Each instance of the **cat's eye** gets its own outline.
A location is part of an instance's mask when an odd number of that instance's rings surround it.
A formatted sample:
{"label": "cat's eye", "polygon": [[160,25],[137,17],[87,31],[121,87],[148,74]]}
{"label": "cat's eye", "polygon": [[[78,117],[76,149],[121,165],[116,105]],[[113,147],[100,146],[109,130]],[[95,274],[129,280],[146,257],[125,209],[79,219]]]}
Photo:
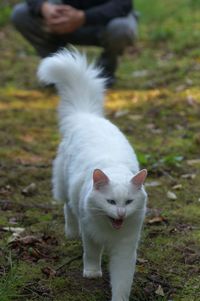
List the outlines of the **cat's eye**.
{"label": "cat's eye", "polygon": [[133,201],[133,199],[130,199],[126,201],[125,204],[128,205],[132,203]]}
{"label": "cat's eye", "polygon": [[106,201],[110,204],[112,205],[116,205],[116,204],[115,200],[111,199],[107,199]]}

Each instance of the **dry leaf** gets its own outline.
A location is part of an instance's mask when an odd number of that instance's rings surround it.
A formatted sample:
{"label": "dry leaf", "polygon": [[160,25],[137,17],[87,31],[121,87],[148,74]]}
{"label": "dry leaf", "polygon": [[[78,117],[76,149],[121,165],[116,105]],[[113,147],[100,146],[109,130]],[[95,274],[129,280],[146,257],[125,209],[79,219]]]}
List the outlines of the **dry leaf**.
{"label": "dry leaf", "polygon": [[160,284],[155,292],[157,295],[162,296],[164,297],[165,295],[162,287],[161,286]]}
{"label": "dry leaf", "polygon": [[182,125],[176,124],[175,126],[177,130],[184,130],[184,127]]}
{"label": "dry leaf", "polygon": [[191,160],[187,160],[187,164],[189,165],[193,165],[191,166],[196,165],[200,164],[200,159],[193,159]]}
{"label": "dry leaf", "polygon": [[146,128],[150,130],[150,131],[155,134],[159,134],[163,131],[159,128],[156,128],[156,125],[152,123],[150,123],[146,125]]}
{"label": "dry leaf", "polygon": [[122,117],[128,114],[130,112],[127,110],[118,110],[120,111],[116,111],[114,115],[115,119],[116,118]]}
{"label": "dry leaf", "polygon": [[189,97],[188,95],[186,100],[188,105],[193,106],[197,103],[196,102],[192,96],[193,95],[189,95]]}
{"label": "dry leaf", "polygon": [[27,187],[23,189],[21,193],[26,196],[31,196],[35,194],[37,190],[36,184],[35,183],[31,183],[31,184],[27,186]]}
{"label": "dry leaf", "polygon": [[12,189],[10,185],[6,185],[5,187],[1,187],[0,190],[0,195],[7,196],[11,194],[12,193]]}
{"label": "dry leaf", "polygon": [[[185,81],[187,85],[192,85],[193,84],[193,80],[189,78],[185,78],[187,79]],[[193,96],[188,96],[191,97]]]}
{"label": "dry leaf", "polygon": [[25,245],[32,245],[36,243],[42,243],[41,239],[38,238],[32,235],[28,235],[26,236],[18,239],[14,242]]}
{"label": "dry leaf", "polygon": [[17,227],[3,227],[2,229],[5,231],[12,232],[12,235],[8,238],[7,242],[8,240],[8,243],[10,243],[17,240],[22,232],[26,229],[25,228]]}
{"label": "dry leaf", "polygon": [[147,182],[145,183],[145,187],[156,187],[161,185],[162,184],[158,181],[150,181],[152,182]]}
{"label": "dry leaf", "polygon": [[180,92],[184,90],[186,87],[187,86],[183,84],[178,86],[177,86],[175,90],[176,92]]}
{"label": "dry leaf", "polygon": [[4,231],[13,232],[11,233],[21,234],[25,229],[26,228],[16,227],[4,227],[2,228]]}
{"label": "dry leaf", "polygon": [[146,128],[152,130],[153,128],[154,130],[156,126],[154,125],[156,124],[150,123],[146,125]]}
{"label": "dry leaf", "polygon": [[16,217],[13,217],[9,218],[9,224],[15,225],[19,222],[17,222],[17,218]]}
{"label": "dry leaf", "polygon": [[49,277],[53,277],[56,276],[56,270],[55,270],[50,267],[45,267],[41,269],[42,272]]}
{"label": "dry leaf", "polygon": [[174,185],[172,188],[172,189],[177,190],[181,190],[183,188],[182,184],[176,184],[178,185]]}
{"label": "dry leaf", "polygon": [[177,198],[176,194],[174,192],[168,191],[167,193],[167,197],[172,200],[176,200]]}
{"label": "dry leaf", "polygon": [[149,73],[149,71],[147,70],[136,70],[138,71],[134,71],[132,74],[133,77],[138,78],[147,76]]}
{"label": "dry leaf", "polygon": [[146,222],[148,223],[146,224],[151,224],[149,225],[154,224],[159,224],[163,222],[167,223],[165,222],[167,222],[167,219],[162,216],[157,216],[155,217],[154,217]]}
{"label": "dry leaf", "polygon": [[129,115],[128,118],[129,119],[133,121],[138,121],[142,119],[144,117],[142,115],[138,115],[134,114],[135,115]]}
{"label": "dry leaf", "polygon": [[141,264],[147,263],[148,261],[148,260],[141,258],[137,258],[137,262]]}
{"label": "dry leaf", "polygon": [[195,179],[196,178],[196,174],[184,174],[180,176],[182,177],[180,178],[189,179]]}

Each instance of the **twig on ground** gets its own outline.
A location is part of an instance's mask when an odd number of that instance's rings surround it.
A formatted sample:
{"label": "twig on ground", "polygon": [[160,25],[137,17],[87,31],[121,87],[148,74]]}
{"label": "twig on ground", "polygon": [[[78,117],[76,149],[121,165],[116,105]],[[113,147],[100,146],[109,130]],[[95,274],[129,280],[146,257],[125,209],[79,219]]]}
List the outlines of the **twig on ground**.
{"label": "twig on ground", "polygon": [[82,255],[79,255],[70,259],[66,262],[61,265],[57,268],[56,267],[56,272],[60,270],[65,266],[69,265],[74,261],[78,260],[82,258]]}

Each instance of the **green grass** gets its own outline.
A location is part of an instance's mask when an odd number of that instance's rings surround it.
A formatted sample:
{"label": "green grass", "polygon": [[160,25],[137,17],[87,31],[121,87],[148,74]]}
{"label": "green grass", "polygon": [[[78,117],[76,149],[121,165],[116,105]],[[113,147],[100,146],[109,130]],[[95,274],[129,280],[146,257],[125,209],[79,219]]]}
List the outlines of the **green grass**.
{"label": "green grass", "polygon": [[[192,164],[188,160],[199,159],[200,135],[200,101],[199,78],[200,63],[199,36],[200,2],[193,0],[162,1],[158,0],[140,0],[135,3],[136,9],[141,12],[138,39],[134,46],[128,50],[121,60],[117,74],[118,81],[115,87],[107,93],[106,109],[108,118],[120,127],[134,146],[142,167],[146,167],[149,171],[147,191],[149,196],[148,211],[138,254],[138,261],[130,301],[200,301],[200,248],[200,224],[199,220],[200,210],[200,175],[198,163]],[[0,301],[17,300],[92,301],[105,301],[110,299],[110,292],[107,262],[107,257],[103,259],[103,278],[99,280],[82,279],[81,241],[67,241],[64,235],[64,220],[61,206],[52,206],[51,179],[51,166],[59,141],[56,109],[59,99],[50,91],[41,89],[35,75],[39,59],[30,45],[17,34],[8,22],[12,6],[17,1],[4,1],[0,11],[0,48],[1,52],[0,65],[0,145]],[[29,237],[29,242],[8,243],[13,233],[2,228],[9,226],[25,228],[20,237]],[[32,196],[24,196],[22,190],[32,183],[36,183],[36,189]],[[100,51],[95,48],[87,48],[90,57],[96,56]],[[170,200],[167,196],[168,190],[173,192],[177,195],[177,200]],[[164,292],[164,296],[159,296],[156,292],[160,284]],[[157,216],[160,222],[151,222]],[[194,175],[185,179],[184,174]],[[121,113],[122,117],[117,117],[116,112]],[[178,183],[180,189],[174,189]],[[156,182],[158,186],[150,186]]]}

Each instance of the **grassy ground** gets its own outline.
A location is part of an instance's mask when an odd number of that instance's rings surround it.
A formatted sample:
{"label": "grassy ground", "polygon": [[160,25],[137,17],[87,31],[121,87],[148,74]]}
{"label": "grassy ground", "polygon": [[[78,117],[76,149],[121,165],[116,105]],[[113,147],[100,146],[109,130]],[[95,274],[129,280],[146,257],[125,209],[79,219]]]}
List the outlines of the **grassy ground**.
{"label": "grassy ground", "polygon": [[[107,93],[106,107],[108,118],[120,127],[134,145],[142,167],[146,167],[150,171],[146,187],[149,195],[148,212],[140,245],[136,273],[131,296],[131,301],[171,300],[176,301],[200,301],[200,171],[200,92],[199,87],[200,53],[199,47],[200,41],[200,2],[193,0],[162,1],[156,0],[136,0],[136,8],[141,12],[139,38],[134,48],[129,49],[121,61],[116,87]],[[62,208],[51,205],[51,162],[54,157],[59,140],[57,126],[56,107],[59,99],[52,92],[38,88],[35,72],[39,61],[34,51],[13,29],[8,23],[8,16],[14,0],[2,4],[0,15],[0,71],[0,217],[0,300],[31,300],[104,301],[109,300],[110,294],[106,256],[103,261],[104,275],[101,280],[87,280],[82,278],[81,242],[76,241],[68,242],[64,236]],[[13,235],[17,232],[17,228],[21,228],[21,233],[17,239],[13,240]],[[90,49],[88,53],[92,56],[97,53],[97,49]]]}

